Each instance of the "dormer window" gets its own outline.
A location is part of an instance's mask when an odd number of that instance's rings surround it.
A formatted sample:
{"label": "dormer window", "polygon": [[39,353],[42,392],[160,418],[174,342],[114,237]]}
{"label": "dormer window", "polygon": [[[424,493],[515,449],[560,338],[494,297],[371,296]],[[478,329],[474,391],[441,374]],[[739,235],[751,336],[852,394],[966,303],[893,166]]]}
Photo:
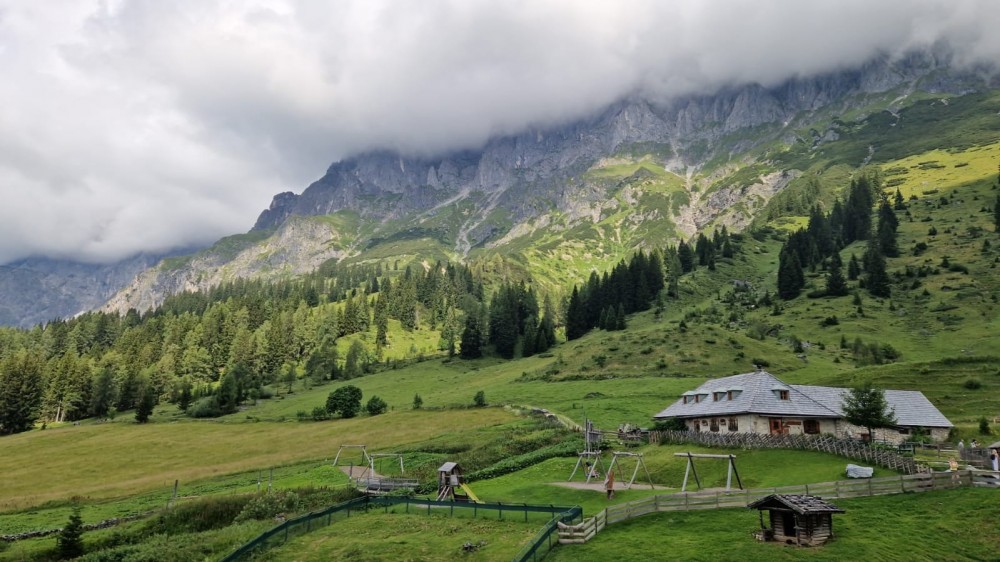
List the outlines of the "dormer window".
{"label": "dormer window", "polygon": [[714,392],[713,395],[713,401],[720,401],[726,398],[727,394],[727,393],[723,391],[724,392]]}
{"label": "dormer window", "polygon": [[781,400],[789,400],[789,391],[787,390],[779,390],[778,393],[778,398]]}
{"label": "dormer window", "polygon": [[731,389],[726,392],[727,397],[727,400],[733,400],[735,399],[740,395],[742,391],[739,389]]}

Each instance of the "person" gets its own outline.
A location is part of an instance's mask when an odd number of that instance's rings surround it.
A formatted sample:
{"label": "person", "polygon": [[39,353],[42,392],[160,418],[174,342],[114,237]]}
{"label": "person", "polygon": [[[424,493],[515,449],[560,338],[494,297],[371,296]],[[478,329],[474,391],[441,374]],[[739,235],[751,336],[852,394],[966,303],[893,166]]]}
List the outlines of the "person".
{"label": "person", "polygon": [[957,445],[957,448],[960,450],[964,449],[965,446],[964,441],[963,439],[960,439]]}
{"label": "person", "polygon": [[991,453],[990,458],[992,466],[992,470],[996,472],[996,471],[1000,471],[1000,450],[995,448],[991,449]]}
{"label": "person", "polygon": [[607,499],[609,500],[614,498],[614,472],[609,470],[605,481],[605,485],[607,494]]}
{"label": "person", "polygon": [[952,473],[952,481],[958,481],[959,479],[958,468],[959,470],[959,465],[956,459],[953,457],[949,459],[949,469]]}
{"label": "person", "polygon": [[977,440],[975,439],[973,439],[970,444],[970,448],[975,449],[979,448],[979,444]]}

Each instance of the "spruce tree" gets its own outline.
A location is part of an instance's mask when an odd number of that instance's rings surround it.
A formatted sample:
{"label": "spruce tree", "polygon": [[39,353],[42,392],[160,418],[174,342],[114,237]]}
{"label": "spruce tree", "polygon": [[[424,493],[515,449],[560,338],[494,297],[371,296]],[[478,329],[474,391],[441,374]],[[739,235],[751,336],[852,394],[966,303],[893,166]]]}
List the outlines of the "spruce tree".
{"label": "spruce tree", "polygon": [[479,318],[475,310],[466,312],[465,326],[461,336],[460,349],[460,357],[464,359],[476,359],[482,357],[482,331]]}
{"label": "spruce tree", "polygon": [[881,252],[880,244],[876,241],[869,241],[867,249],[864,256],[865,268],[865,287],[873,296],[882,297],[889,297],[891,293],[889,276],[886,270],[886,261]]}
{"label": "spruce tree", "polygon": [[60,530],[57,539],[57,552],[59,559],[66,560],[81,557],[84,553],[84,549],[82,537],[83,529],[82,518],[80,514],[81,509],[79,505],[74,505],[66,525]]}
{"label": "spruce tree", "polygon": [[896,234],[898,226],[898,220],[894,211],[887,201],[883,201],[879,206],[877,232],[877,238],[882,254],[887,257],[899,257],[899,252]]}
{"label": "spruce tree", "polygon": [[582,300],[575,285],[570,297],[567,309],[566,326],[566,336],[567,340],[573,340],[578,338],[585,334],[587,330],[585,317],[586,313],[583,309],[583,305]]}
{"label": "spruce tree", "polygon": [[156,395],[155,390],[151,384],[147,381],[142,390],[140,398],[135,411],[135,419],[137,423],[147,423],[155,405],[156,399]]}
{"label": "spruce tree", "polygon": [[44,363],[42,357],[26,350],[21,350],[0,362],[0,435],[7,435],[30,430],[37,418],[43,395],[42,382]]}
{"label": "spruce tree", "polygon": [[797,253],[792,249],[786,247],[781,252],[779,256],[778,281],[778,296],[785,300],[789,300],[793,299],[799,295],[804,285],[804,274]]}
{"label": "spruce tree", "polygon": [[692,271],[694,268],[695,258],[694,253],[690,247],[683,241],[681,241],[678,246],[677,251],[677,257],[678,257],[682,273],[686,273]]}
{"label": "spruce tree", "polygon": [[848,265],[848,279],[854,281],[858,279],[861,272],[859,263],[855,254],[852,253]]}
{"label": "spruce tree", "polygon": [[994,207],[994,223],[996,232],[1000,232],[1000,195],[998,195]]}
{"label": "spruce tree", "polygon": [[827,294],[831,296],[843,296],[848,294],[848,287],[842,271],[842,261],[838,253],[836,252],[832,255],[829,271],[827,277]]}

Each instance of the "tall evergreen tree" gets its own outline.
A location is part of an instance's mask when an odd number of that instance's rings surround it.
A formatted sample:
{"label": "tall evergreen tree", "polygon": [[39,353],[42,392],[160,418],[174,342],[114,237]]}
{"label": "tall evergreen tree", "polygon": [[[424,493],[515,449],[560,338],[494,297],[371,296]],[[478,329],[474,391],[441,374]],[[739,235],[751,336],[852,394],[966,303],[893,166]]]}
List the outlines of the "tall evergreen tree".
{"label": "tall evergreen tree", "polygon": [[856,255],[852,253],[850,259],[848,263],[848,279],[853,281],[858,279],[861,272],[859,263]]}
{"label": "tall evergreen tree", "polygon": [[466,312],[465,326],[461,336],[460,349],[460,357],[464,359],[476,359],[482,357],[482,343],[483,337],[480,319],[475,310]]}
{"label": "tall evergreen tree", "polygon": [[148,422],[149,418],[153,411],[156,401],[156,393],[152,385],[147,381],[142,386],[140,397],[135,412],[135,419],[137,423],[143,424]]}
{"label": "tall evergreen tree", "polygon": [[893,209],[886,200],[883,200],[879,207],[878,215],[877,234],[878,241],[882,254],[887,257],[899,257],[899,252],[896,234],[898,226],[898,220]]}
{"label": "tall evergreen tree", "polygon": [[885,257],[882,255],[880,245],[877,241],[869,241],[866,252],[864,256],[865,274],[865,287],[873,296],[884,297],[889,297],[891,293],[890,280],[886,268],[886,264]]}
{"label": "tall evergreen tree", "polygon": [[580,337],[586,333],[588,329],[586,322],[586,313],[584,309],[584,304],[581,299],[577,289],[575,285],[571,294],[567,310],[566,328],[566,336],[567,340],[574,340]]}
{"label": "tall evergreen tree", "polygon": [[842,261],[838,252],[834,252],[831,258],[826,284],[826,290],[828,295],[833,296],[843,296],[848,294],[848,287],[842,271]]}
{"label": "tall evergreen tree", "polygon": [[894,411],[890,408],[886,400],[884,390],[874,387],[870,381],[859,387],[852,388],[844,398],[843,409],[845,419],[852,424],[867,428],[869,436],[873,438],[873,429],[890,427],[897,423]]}
{"label": "tall evergreen tree", "polygon": [[22,349],[0,361],[0,435],[19,433],[31,429],[38,416],[43,396],[42,382],[44,363],[40,355]]}
{"label": "tall evergreen tree", "polygon": [[686,242],[682,241],[678,244],[677,255],[681,269],[681,273],[686,273],[691,271],[694,269],[695,257],[693,252]]}
{"label": "tall evergreen tree", "polygon": [[785,300],[791,300],[798,296],[804,286],[804,273],[801,265],[799,261],[798,253],[792,249],[785,247],[779,255],[778,282],[778,296]]}
{"label": "tall evergreen tree", "polygon": [[90,415],[99,418],[106,418],[115,401],[115,387],[112,367],[105,365],[99,372],[92,385],[91,400],[89,411]]}

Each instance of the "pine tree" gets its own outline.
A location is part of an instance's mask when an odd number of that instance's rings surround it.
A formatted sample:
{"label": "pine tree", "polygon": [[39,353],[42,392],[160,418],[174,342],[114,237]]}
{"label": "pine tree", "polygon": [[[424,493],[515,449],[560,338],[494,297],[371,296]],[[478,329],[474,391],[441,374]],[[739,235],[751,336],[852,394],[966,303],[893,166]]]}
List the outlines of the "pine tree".
{"label": "pine tree", "polygon": [[779,257],[778,280],[778,296],[785,300],[789,300],[793,299],[799,295],[804,285],[804,274],[797,253],[793,250],[787,247],[781,251]]}
{"label": "pine tree", "polygon": [[156,394],[152,385],[147,381],[143,386],[140,398],[135,411],[135,419],[137,423],[143,424],[148,422],[149,418],[153,411],[156,400]]}
{"label": "pine tree", "polygon": [[877,237],[882,254],[887,257],[899,257],[899,252],[896,234],[898,226],[898,220],[894,211],[887,201],[883,201],[879,206],[877,232]]}
{"label": "pine tree", "polygon": [[587,332],[585,313],[579,293],[575,285],[571,294],[567,310],[566,327],[566,336],[567,340],[573,340],[579,338]]}
{"label": "pine tree", "polygon": [[66,525],[60,530],[57,539],[57,552],[59,559],[66,560],[81,557],[84,553],[84,547],[82,538],[83,528],[82,518],[80,514],[81,508],[76,504],[73,508]]}
{"label": "pine tree", "polygon": [[877,241],[869,241],[868,247],[864,256],[865,268],[865,287],[873,296],[882,297],[889,297],[891,293],[889,276],[886,270],[886,264],[885,257],[882,255],[880,245]]}
{"label": "pine tree", "polygon": [[0,435],[7,435],[30,430],[37,418],[43,395],[42,381],[44,362],[41,357],[26,350],[21,350],[0,362]]}
{"label": "pine tree", "polygon": [[858,279],[861,272],[859,263],[855,254],[852,253],[848,265],[848,280],[854,281]]}
{"label": "pine tree", "polygon": [[996,232],[1000,232],[1000,195],[998,195],[994,207],[994,223]]}
{"label": "pine tree", "polygon": [[460,357],[464,359],[476,359],[482,357],[482,331],[479,318],[475,311],[468,311],[466,314],[465,326],[461,336],[460,349]]}
{"label": "pine tree", "polygon": [[682,274],[692,271],[694,267],[695,258],[694,253],[688,245],[683,240],[678,244],[677,255],[680,265]]}
{"label": "pine tree", "polygon": [[113,369],[109,366],[104,366],[94,380],[92,385],[91,400],[89,411],[92,416],[99,418],[106,418],[115,400],[115,389],[113,377]]}
{"label": "pine tree", "polygon": [[848,294],[848,287],[842,271],[842,262],[839,253],[835,252],[832,256],[829,271],[827,276],[826,291],[829,296],[843,296]]}

